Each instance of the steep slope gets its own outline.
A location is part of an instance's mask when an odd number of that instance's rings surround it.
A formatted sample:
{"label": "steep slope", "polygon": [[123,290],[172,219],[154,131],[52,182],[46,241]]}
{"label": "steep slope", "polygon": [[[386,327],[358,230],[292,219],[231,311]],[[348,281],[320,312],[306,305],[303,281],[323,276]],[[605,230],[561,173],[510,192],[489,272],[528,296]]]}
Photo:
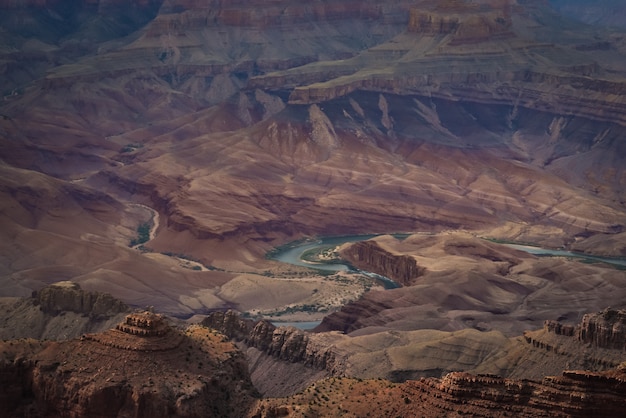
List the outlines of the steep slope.
{"label": "steep slope", "polygon": [[0,321],[0,339],[6,340],[23,338],[42,339],[69,339],[76,338],[85,333],[103,331],[115,327],[131,309],[120,301],[108,294],[93,292],[85,292],[77,284],[70,282],[59,282],[35,292],[31,298],[0,298],[0,305],[5,312]]}
{"label": "steep slope", "polygon": [[39,416],[88,416],[179,417],[238,417],[245,413],[255,393],[250,383],[245,363],[241,354],[233,344],[224,341],[222,336],[205,328],[192,327],[185,331],[171,328],[161,316],[151,313],[135,313],[129,315],[117,328],[98,334],[88,334],[79,339],[60,342],[44,342],[26,339],[2,343],[0,406],[3,416],[22,416],[27,413]]}
{"label": "steep slope", "polygon": [[[290,327],[277,328],[265,321],[254,323],[241,319],[233,312],[212,314],[203,323],[208,327],[193,325],[183,330],[171,327],[166,317],[146,311],[129,314],[113,329],[60,342],[25,339],[1,342],[0,375],[0,409],[5,416],[89,416],[95,413],[102,416],[244,416],[267,417],[312,414],[327,416],[365,415],[376,404],[378,416],[445,416],[462,412],[488,416],[544,416],[548,414],[565,417],[596,415],[618,416],[624,406],[624,369],[616,366],[624,359],[624,311],[606,310],[588,315],[575,327],[549,320],[543,330],[524,333],[524,337],[509,341],[493,332],[480,336],[478,331],[449,333],[437,332],[394,332],[361,337],[332,334],[312,334]],[[43,306],[70,309],[78,302],[96,307],[104,296],[84,293],[76,299],[77,289],[66,285],[48,288],[40,296]],[[593,370],[557,372],[566,361],[573,368],[583,363]],[[222,330],[243,345],[246,355],[214,329]],[[268,390],[265,399],[258,399],[252,382]],[[386,374],[399,384],[382,379],[370,380],[378,373]],[[494,370],[515,375],[517,380],[492,374]],[[483,374],[472,374],[457,370],[470,369]],[[541,378],[552,371],[560,376]],[[422,377],[429,374],[442,373],[441,377]],[[288,398],[271,398],[280,395],[292,395]],[[432,364],[434,369],[418,370]],[[532,373],[543,373],[529,380]],[[251,378],[246,363],[251,365]]]}
{"label": "steep slope", "polygon": [[488,374],[517,379],[542,379],[545,375],[558,374],[566,368],[578,368],[597,373],[618,367],[624,360],[623,311],[608,309],[602,312],[586,314],[581,322],[575,325],[568,325],[552,320],[546,321],[542,328],[509,338],[497,331],[480,331],[473,329],[462,329],[454,331],[440,331],[433,329],[381,331],[364,335],[305,331],[290,327],[277,327],[265,320],[255,321],[243,319],[233,311],[210,314],[201,324],[218,330],[239,343],[239,347],[247,353],[252,379],[256,387],[266,396],[276,397],[293,395],[315,381],[330,376],[368,379],[381,378],[399,382],[427,377],[441,377],[447,373],[462,371],[477,374]]}
{"label": "steep slope", "polygon": [[[588,310],[599,311],[611,306],[622,309],[626,282],[624,271],[607,265],[585,263],[560,257],[538,257],[460,232],[414,235],[402,241],[389,236],[378,237],[370,243],[351,244],[359,246],[364,254],[359,261],[362,269],[376,271],[389,263],[387,254],[393,254],[396,259],[412,258],[423,271],[419,276],[414,276],[409,286],[382,292],[370,292],[358,301],[346,305],[338,312],[327,316],[316,330],[323,331],[338,330],[359,335],[394,329],[433,329],[449,331],[466,328],[475,328],[481,330],[497,330],[511,336],[521,334],[524,330],[540,328],[545,320],[559,318],[565,323],[578,321]],[[348,248],[341,252],[349,256],[352,251]]]}
{"label": "steep slope", "polygon": [[[7,202],[13,202],[16,186],[10,177],[44,179],[55,199],[80,192],[100,215],[36,217],[25,231],[21,213],[7,207],[3,242],[21,242],[17,249],[7,249],[3,275],[7,295],[25,295],[52,281],[72,278],[88,290],[108,291],[137,306],[152,305],[179,315],[242,304],[249,310],[267,308],[264,300],[256,306],[233,285],[224,292],[218,287],[234,280],[261,283],[257,276],[283,269],[263,257],[274,246],[308,235],[457,229],[480,230],[493,237],[528,241],[554,247],[569,246],[616,256],[624,252],[624,170],[621,47],[616,37],[586,29],[576,34],[574,25],[548,11],[542,2],[359,2],[257,2],[252,10],[237,1],[164,1],[155,19],[132,23],[137,30],[94,38],[93,46],[73,55],[60,47],[80,30],[52,39],[49,44],[61,48],[37,72],[30,75],[0,105],[0,137]],[[143,254],[126,247],[138,225],[154,218],[157,211],[160,222]],[[118,13],[119,2],[109,2],[95,10],[78,1],[67,19],[82,19],[90,13]],[[277,302],[282,306],[312,297],[313,285]],[[277,294],[278,280],[259,285],[260,294]],[[159,5],[154,2],[132,3],[147,16]],[[7,53],[14,60],[29,50],[20,42]],[[609,54],[588,46],[597,38],[608,44]],[[49,199],[33,199],[32,204],[45,209]],[[7,20],[26,12],[7,9]],[[49,48],[36,43],[32,46],[40,54]],[[52,236],[45,222],[57,222]],[[25,39],[14,27],[7,34]],[[182,255],[190,264],[166,255]],[[85,242],[96,234],[99,244]]]}
{"label": "steep slope", "polygon": [[263,400],[252,411],[249,416],[263,418],[309,416],[307,415],[334,417],[355,416],[407,417],[412,416],[435,417],[450,417],[466,414],[473,416],[500,417],[510,416],[525,417],[553,416],[558,417],[576,417],[597,416],[616,417],[621,415],[624,404],[624,369],[601,373],[590,373],[582,371],[565,371],[561,376],[547,377],[540,382],[504,379],[488,375],[472,375],[464,373],[451,373],[440,379],[425,379],[399,384],[390,384],[384,381],[369,381],[332,378],[318,383],[299,394],[288,398]]}

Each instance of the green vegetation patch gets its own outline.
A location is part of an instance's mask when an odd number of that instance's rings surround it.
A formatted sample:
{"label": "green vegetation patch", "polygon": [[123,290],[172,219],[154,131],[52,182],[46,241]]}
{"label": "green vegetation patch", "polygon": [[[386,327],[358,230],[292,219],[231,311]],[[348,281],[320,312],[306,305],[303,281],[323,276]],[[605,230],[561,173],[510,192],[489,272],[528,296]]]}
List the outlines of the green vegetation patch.
{"label": "green vegetation patch", "polygon": [[149,223],[143,223],[138,226],[137,231],[137,238],[131,240],[130,245],[132,247],[146,243],[150,238],[150,231],[151,227]]}
{"label": "green vegetation patch", "polygon": [[307,261],[316,263],[331,264],[342,264],[344,263],[339,256],[336,245],[330,245],[328,246],[316,247],[306,251],[301,255],[301,259]]}

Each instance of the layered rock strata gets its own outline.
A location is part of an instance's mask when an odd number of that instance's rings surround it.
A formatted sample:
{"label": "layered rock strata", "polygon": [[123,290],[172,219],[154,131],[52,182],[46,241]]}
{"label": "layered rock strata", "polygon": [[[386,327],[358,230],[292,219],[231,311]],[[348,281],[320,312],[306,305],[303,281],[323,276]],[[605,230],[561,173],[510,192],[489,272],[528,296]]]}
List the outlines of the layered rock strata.
{"label": "layered rock strata", "polygon": [[621,350],[626,350],[626,311],[622,310],[609,309],[597,314],[588,314],[584,316],[580,325],[577,329],[576,335],[579,340],[584,343],[589,343],[596,347]]}
{"label": "layered rock strata", "polygon": [[71,312],[89,315],[91,317],[108,317],[129,311],[129,307],[118,299],[115,298],[109,294],[100,292],[87,292],[81,289],[80,285],[74,282],[64,281],[43,288],[37,292],[33,292],[33,296],[43,312],[55,315],[61,312]]}
{"label": "layered rock strata", "polygon": [[0,318],[0,339],[30,338],[59,340],[76,338],[86,333],[102,332],[115,326],[130,310],[128,306],[108,293],[84,291],[77,283],[66,281],[58,282],[34,292],[30,298],[8,298],[0,299],[0,304],[7,313]]}
{"label": "layered rock strata", "polygon": [[601,312],[588,314],[584,315],[580,323],[576,325],[564,325],[557,321],[546,321],[544,328],[549,331],[557,335],[561,335],[575,338],[580,344],[588,344],[594,347],[608,349],[626,351],[626,311],[608,308]]}
{"label": "layered rock strata", "polygon": [[105,345],[120,349],[139,351],[165,351],[174,349],[179,347],[184,338],[182,334],[176,331],[167,324],[162,316],[147,311],[140,313],[133,313],[126,316],[124,321],[118,324],[115,329],[108,330],[102,333],[90,334],[86,334],[81,337],[81,340],[93,340]]}
{"label": "layered rock strata", "polygon": [[545,378],[540,382],[524,381],[504,379],[496,376],[477,376],[464,373],[450,373],[433,386],[441,394],[442,407],[447,403],[451,406],[456,404],[458,409],[462,404],[469,409],[473,409],[476,413],[481,410],[485,413],[500,412],[496,414],[512,413],[517,416],[542,416],[547,413],[558,417],[619,416],[621,410],[626,404],[624,385],[626,376],[623,370],[600,373],[593,373],[582,371],[565,371],[562,376]]}
{"label": "layered rock strata", "polygon": [[416,279],[420,277],[425,271],[424,267],[420,267],[415,259],[408,255],[398,254],[394,254],[384,249],[377,243],[373,241],[362,241],[343,248],[340,252],[341,256],[357,268],[370,271],[389,278],[402,285],[407,286],[415,283]]}
{"label": "layered rock strata", "polygon": [[[256,393],[251,384],[245,361],[239,351],[221,335],[202,327],[194,326],[183,332],[169,328],[154,314],[139,313],[130,315],[119,328],[125,330],[111,330],[105,333],[63,342],[43,342],[31,340],[0,342],[2,353],[0,360],[0,413],[4,416],[78,417],[87,416],[116,417],[242,417]],[[146,332],[136,332],[138,328]]]}
{"label": "layered rock strata", "polygon": [[[291,92],[289,102],[295,104],[321,103],[363,90],[444,98],[452,97],[473,102],[526,107],[568,115],[575,115],[625,125],[624,112],[626,104],[623,99],[624,85],[622,78],[603,70],[603,64],[577,50],[535,40],[530,32],[536,25],[529,16],[534,14],[554,19],[544,5],[527,1],[523,6],[505,0],[501,2],[452,3],[432,8],[423,4],[411,9],[406,34],[396,37],[393,41],[365,51],[355,58],[338,62],[314,63],[292,70],[261,75],[251,80],[251,86],[257,88],[289,88]],[[295,83],[297,73],[301,81]]]}
{"label": "layered rock strata", "polygon": [[228,311],[224,313],[218,312],[208,315],[202,324],[208,327],[215,328],[229,337],[242,342],[248,346],[253,347],[276,359],[292,363],[296,363],[322,370],[338,375],[342,373],[344,366],[341,358],[337,356],[334,347],[322,344],[314,335],[294,327],[277,327],[267,320],[253,321],[241,319],[235,311]]}
{"label": "layered rock strata", "polygon": [[465,415],[491,417],[538,417],[551,416],[561,418],[597,416],[618,417],[626,404],[624,388],[626,377],[624,370],[613,370],[602,373],[591,373],[583,371],[566,371],[560,376],[544,378],[540,381],[505,379],[492,375],[475,375],[458,372],[449,373],[441,379],[427,378],[394,385],[384,381],[375,381],[343,379],[330,379],[320,382],[297,395],[284,399],[268,399],[260,401],[254,408],[250,416],[257,418],[294,417],[311,413],[334,418],[348,415],[365,416],[375,407],[377,416],[386,417],[409,416],[434,417]]}

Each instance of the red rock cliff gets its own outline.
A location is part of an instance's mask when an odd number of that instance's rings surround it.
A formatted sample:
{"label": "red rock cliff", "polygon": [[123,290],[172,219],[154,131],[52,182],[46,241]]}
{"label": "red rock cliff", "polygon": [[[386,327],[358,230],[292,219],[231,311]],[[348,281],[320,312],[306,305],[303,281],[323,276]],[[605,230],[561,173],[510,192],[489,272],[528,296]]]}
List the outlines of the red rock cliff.
{"label": "red rock cliff", "polygon": [[[6,417],[28,416],[47,417],[151,417],[242,417],[255,393],[250,381],[245,360],[242,354],[220,334],[203,327],[194,326],[183,332],[170,328],[155,315],[148,313],[129,317],[120,328],[99,334],[87,335],[80,339],[62,342],[43,342],[32,340],[0,342],[0,415]],[[143,333],[134,332],[136,328],[148,331]],[[149,332],[155,328],[165,334]]]}
{"label": "red rock cliff", "polygon": [[615,310],[610,308],[600,313],[588,314],[584,316],[577,330],[576,335],[579,340],[584,343],[589,343],[597,347],[624,350],[626,350],[626,310]]}
{"label": "red rock cliff", "polygon": [[401,255],[393,254],[385,250],[373,241],[361,241],[344,248],[341,252],[341,256],[347,260],[357,268],[373,272],[389,278],[402,285],[411,285],[418,277],[424,273],[424,268],[419,266],[414,258],[407,255]]}

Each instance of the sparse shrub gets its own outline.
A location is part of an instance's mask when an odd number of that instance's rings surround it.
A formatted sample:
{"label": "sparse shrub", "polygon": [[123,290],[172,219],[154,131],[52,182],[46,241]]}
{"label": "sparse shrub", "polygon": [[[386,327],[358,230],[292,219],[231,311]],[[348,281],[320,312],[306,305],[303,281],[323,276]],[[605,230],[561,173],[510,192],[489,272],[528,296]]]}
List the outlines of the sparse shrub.
{"label": "sparse shrub", "polygon": [[130,245],[132,247],[142,244],[146,242],[150,239],[150,224],[148,223],[142,223],[142,224],[138,226],[137,231],[138,234],[136,239],[131,240]]}

